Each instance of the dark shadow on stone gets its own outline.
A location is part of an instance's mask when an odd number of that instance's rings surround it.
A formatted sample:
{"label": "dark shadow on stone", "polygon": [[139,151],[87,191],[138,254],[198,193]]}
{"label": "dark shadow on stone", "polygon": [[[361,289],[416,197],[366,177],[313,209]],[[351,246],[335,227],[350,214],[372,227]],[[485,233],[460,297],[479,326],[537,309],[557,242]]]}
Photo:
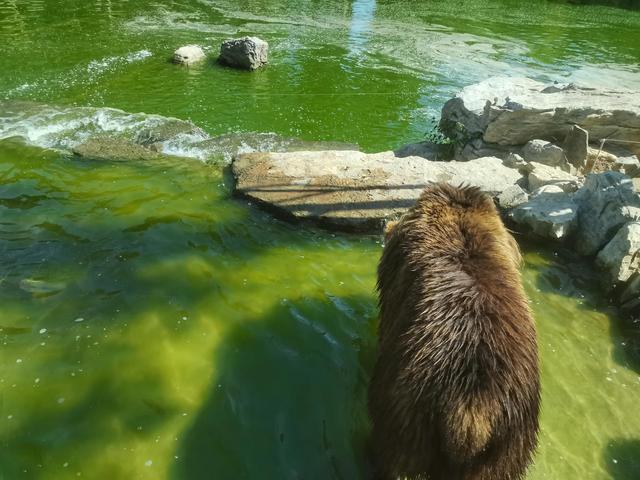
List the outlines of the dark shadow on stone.
{"label": "dark shadow on stone", "polygon": [[377,310],[373,296],[340,298],[326,295],[320,298],[283,299],[269,312],[256,318],[248,318],[233,324],[224,336],[213,360],[217,375],[212,381],[210,391],[191,427],[187,430],[177,453],[181,460],[175,464],[171,478],[232,480],[239,479],[284,480],[292,479],[353,480],[368,478],[369,472],[366,450],[369,427],[366,405],[366,389],[375,351],[375,318]]}
{"label": "dark shadow on stone", "polygon": [[611,476],[612,480],[637,480],[640,476],[640,439],[618,439],[610,442],[604,453],[604,458],[607,470]]}
{"label": "dark shadow on stone", "polygon": [[449,161],[453,159],[454,153],[454,144],[438,144],[426,141],[406,145],[394,150],[395,157],[402,158],[412,156],[418,156],[433,161]]}

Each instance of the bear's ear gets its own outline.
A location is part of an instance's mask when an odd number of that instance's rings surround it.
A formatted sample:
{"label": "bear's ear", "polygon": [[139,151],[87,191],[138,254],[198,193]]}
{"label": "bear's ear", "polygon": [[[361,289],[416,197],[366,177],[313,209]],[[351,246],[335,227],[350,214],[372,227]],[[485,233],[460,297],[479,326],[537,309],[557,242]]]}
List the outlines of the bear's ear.
{"label": "bear's ear", "polygon": [[391,221],[387,221],[384,228],[384,237],[386,241],[389,237],[392,231],[399,222],[398,220],[395,220]]}

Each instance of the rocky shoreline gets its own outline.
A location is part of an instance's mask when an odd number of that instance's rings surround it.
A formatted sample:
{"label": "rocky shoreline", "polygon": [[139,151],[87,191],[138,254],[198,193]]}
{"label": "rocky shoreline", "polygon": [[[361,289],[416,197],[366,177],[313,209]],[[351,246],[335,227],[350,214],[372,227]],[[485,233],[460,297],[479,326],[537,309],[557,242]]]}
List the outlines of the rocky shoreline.
{"label": "rocky shoreline", "polygon": [[567,85],[545,85],[528,79],[496,78],[466,88],[443,106],[440,130],[452,140],[452,149],[424,142],[387,152],[368,154],[357,151],[327,151],[271,152],[240,154],[233,159],[232,170],[236,181],[235,192],[287,219],[310,220],[324,227],[346,231],[379,232],[386,221],[398,217],[412,204],[426,185],[436,181],[476,185],[494,197],[508,224],[515,231],[573,247],[582,255],[593,258],[596,266],[603,272],[602,284],[624,311],[636,318],[640,313],[640,194],[640,96],[637,92],[603,91]]}
{"label": "rocky shoreline", "polygon": [[[2,109],[17,119],[5,133],[42,146],[70,151],[78,157],[94,161],[175,161],[175,156],[196,159],[222,166],[230,165],[235,181],[234,194],[247,198],[283,219],[309,221],[332,230],[380,234],[386,222],[402,215],[431,181],[475,185],[493,196],[509,228],[519,233],[569,247],[588,258],[602,271],[602,287],[631,317],[640,318],[640,112],[640,96],[635,92],[609,92],[564,85],[547,86],[528,79],[492,79],[466,88],[443,106],[440,129],[452,141],[444,145],[420,141],[391,151],[369,154],[358,151],[358,146],[336,142],[313,142],[284,138],[272,133],[232,134],[212,137],[191,122],[172,118],[129,113],[113,109],[79,109],[80,121],[87,126],[90,135],[80,134],[72,120],[76,111],[28,102],[4,102]],[[38,129],[43,125],[57,135],[44,137]],[[23,120],[22,111],[31,113]]]}

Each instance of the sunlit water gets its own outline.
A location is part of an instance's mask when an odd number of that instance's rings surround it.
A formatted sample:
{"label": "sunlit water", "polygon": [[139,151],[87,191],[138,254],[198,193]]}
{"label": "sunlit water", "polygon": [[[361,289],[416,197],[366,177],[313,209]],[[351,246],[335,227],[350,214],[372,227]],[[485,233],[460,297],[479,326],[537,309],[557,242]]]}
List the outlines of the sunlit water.
{"label": "sunlit water", "polygon": [[[379,238],[337,235],[283,223],[230,196],[230,179],[216,166],[200,162],[201,153],[178,144],[173,152],[193,157],[139,164],[78,160],[68,150],[93,134],[119,134],[128,138],[166,116],[193,120],[210,134],[264,132],[305,139],[357,142],[366,150],[390,148],[422,137],[445,99],[460,87],[495,74],[521,74],[545,80],[560,79],[632,88],[640,86],[638,12],[595,6],[572,6],[559,2],[472,1],[468,2],[270,1],[99,2],[30,0],[0,2],[0,38],[5,46],[0,64],[0,123],[0,353],[0,479],[367,479],[368,475],[365,392],[375,352],[375,268],[381,249]],[[542,441],[528,479],[630,480],[640,478],[640,337],[637,327],[616,317],[602,298],[597,275],[568,251],[555,252],[526,244],[525,284],[538,322],[543,378]],[[257,33],[271,43],[271,65],[250,75],[207,63],[189,70],[166,62],[175,47],[194,42],[211,46],[212,56],[222,38]]]}

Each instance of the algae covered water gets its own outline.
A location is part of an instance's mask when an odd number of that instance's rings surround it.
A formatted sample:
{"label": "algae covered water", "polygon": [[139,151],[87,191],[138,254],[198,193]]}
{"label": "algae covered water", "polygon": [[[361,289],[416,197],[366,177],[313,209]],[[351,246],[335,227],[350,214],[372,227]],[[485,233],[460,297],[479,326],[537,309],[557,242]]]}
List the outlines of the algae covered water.
{"label": "algae covered water", "polygon": [[[422,138],[445,99],[466,84],[497,74],[520,74],[542,79],[572,80],[639,88],[639,12],[600,6],[575,6],[563,2],[471,1],[467,2],[271,1],[96,2],[32,0],[0,3],[0,38],[7,47],[0,64],[0,200],[0,479],[366,479],[369,475],[365,394],[376,343],[375,268],[382,248],[377,237],[348,236],[281,222],[232,197],[230,181],[219,167],[200,161],[199,153],[176,148],[183,157],[136,164],[79,160],[69,150],[93,134],[134,135],[163,116],[190,119],[211,135],[270,132],[284,138],[352,142],[371,152]],[[540,446],[528,479],[640,479],[640,337],[637,326],[616,317],[600,294],[597,275],[570,253],[525,245],[524,281],[538,324],[542,362],[543,404]],[[166,61],[180,44],[201,43],[215,48],[223,38],[255,33],[271,42],[271,66],[251,74],[221,68],[211,63],[184,70]]]}

